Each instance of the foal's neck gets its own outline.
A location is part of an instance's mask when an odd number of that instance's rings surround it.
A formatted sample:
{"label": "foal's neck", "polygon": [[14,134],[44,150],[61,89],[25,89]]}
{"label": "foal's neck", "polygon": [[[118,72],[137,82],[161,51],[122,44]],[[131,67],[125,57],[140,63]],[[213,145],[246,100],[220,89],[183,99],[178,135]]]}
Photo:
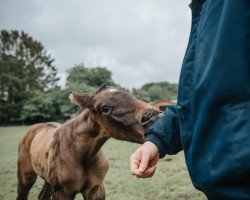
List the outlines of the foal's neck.
{"label": "foal's neck", "polygon": [[90,162],[94,159],[96,154],[100,149],[103,144],[107,141],[108,137],[103,134],[101,129],[99,125],[96,121],[91,111],[87,109],[83,111],[80,114],[63,125],[64,130],[67,130],[65,134],[65,139],[71,141],[70,148],[74,148],[77,154],[82,158],[84,162]]}

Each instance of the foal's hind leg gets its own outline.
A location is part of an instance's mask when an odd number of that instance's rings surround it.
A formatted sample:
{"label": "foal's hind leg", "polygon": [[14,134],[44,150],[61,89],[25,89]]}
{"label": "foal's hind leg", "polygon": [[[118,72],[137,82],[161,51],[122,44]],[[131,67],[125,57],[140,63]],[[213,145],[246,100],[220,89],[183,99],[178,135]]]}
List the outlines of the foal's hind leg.
{"label": "foal's hind leg", "polygon": [[31,163],[28,149],[24,147],[20,147],[19,151],[18,160],[18,174],[17,172],[18,178],[18,195],[17,200],[26,200],[28,199],[28,195],[31,188],[35,182],[37,177],[37,175],[34,170]]}
{"label": "foal's hind leg", "polygon": [[33,171],[27,170],[29,171],[23,170],[25,171],[19,171],[18,169],[18,195],[17,200],[26,200],[28,199],[28,195],[31,188],[35,182],[37,177],[36,173]]}
{"label": "foal's hind leg", "polygon": [[50,198],[52,194],[52,188],[50,184],[46,181],[45,181],[42,189],[40,193],[39,194],[38,199],[41,200],[50,200]]}

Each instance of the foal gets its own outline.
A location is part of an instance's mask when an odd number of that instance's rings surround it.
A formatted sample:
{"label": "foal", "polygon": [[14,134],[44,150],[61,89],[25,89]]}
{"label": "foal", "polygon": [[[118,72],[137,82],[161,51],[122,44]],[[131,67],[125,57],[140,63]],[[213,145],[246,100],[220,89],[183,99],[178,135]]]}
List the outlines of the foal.
{"label": "foal", "polygon": [[55,200],[69,200],[73,199],[77,193],[82,193],[85,200],[105,200],[105,189],[103,183],[104,178],[108,170],[109,166],[107,158],[100,147],[111,137],[116,139],[139,143],[143,142],[144,135],[146,127],[154,118],[158,116],[159,112],[149,105],[137,99],[129,93],[124,91],[103,87],[94,95],[90,95],[82,93],[71,93],[70,97],[72,101],[80,106],[83,111],[79,115],[63,124],[55,123],[42,123],[31,126],[20,142],[19,146],[18,163],[18,195],[17,200],[27,200],[29,191],[36,180],[38,174],[45,182],[38,198],[45,200],[51,198]]}

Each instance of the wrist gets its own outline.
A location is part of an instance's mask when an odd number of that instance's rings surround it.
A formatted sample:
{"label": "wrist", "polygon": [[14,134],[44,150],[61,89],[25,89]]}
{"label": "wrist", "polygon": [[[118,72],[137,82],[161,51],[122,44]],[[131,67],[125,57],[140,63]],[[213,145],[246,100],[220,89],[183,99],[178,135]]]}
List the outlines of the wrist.
{"label": "wrist", "polygon": [[149,141],[145,141],[144,145],[148,151],[149,149],[152,154],[153,152],[153,155],[159,155],[159,152],[158,148],[153,142]]}
{"label": "wrist", "polygon": [[151,141],[150,140],[146,140],[144,143],[144,145],[151,147],[151,149],[156,150],[154,151],[158,151],[158,147]]}
{"label": "wrist", "polygon": [[155,135],[154,134],[150,134],[150,136],[149,134],[145,140],[145,143],[148,142],[152,143],[157,149],[158,154],[159,152],[159,157],[162,158],[166,155],[165,151],[165,147],[161,140]]}

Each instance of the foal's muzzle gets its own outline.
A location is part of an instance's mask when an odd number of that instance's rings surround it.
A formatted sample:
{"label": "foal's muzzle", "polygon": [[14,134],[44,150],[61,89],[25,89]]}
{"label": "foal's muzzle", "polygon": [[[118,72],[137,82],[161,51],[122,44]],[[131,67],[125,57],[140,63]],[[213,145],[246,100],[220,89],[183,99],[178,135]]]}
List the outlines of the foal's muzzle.
{"label": "foal's muzzle", "polygon": [[152,123],[159,118],[162,112],[157,110],[156,110],[151,109],[147,111],[140,117],[139,122],[142,126],[146,126],[147,127]]}

